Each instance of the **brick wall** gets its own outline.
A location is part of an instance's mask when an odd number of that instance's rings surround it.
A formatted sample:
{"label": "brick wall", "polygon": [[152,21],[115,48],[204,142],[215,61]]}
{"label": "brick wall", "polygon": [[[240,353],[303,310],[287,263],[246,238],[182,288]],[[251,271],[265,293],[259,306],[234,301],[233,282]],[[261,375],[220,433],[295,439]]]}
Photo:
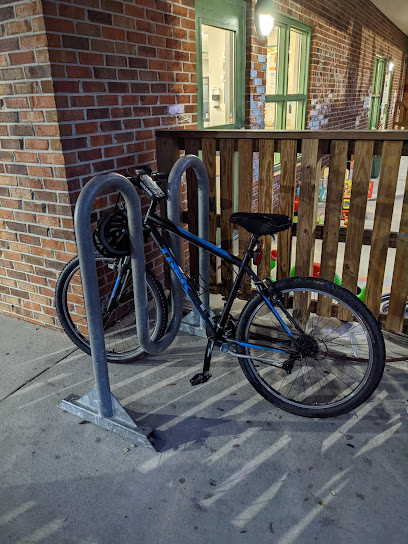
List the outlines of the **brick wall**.
{"label": "brick wall", "polygon": [[[195,21],[194,2],[186,0],[180,2],[148,0],[126,2],[113,0],[77,0],[73,6],[70,2],[43,0],[44,16],[49,46],[49,52],[71,203],[74,204],[84,183],[97,173],[126,170],[135,165],[149,163],[155,167],[155,150],[154,129],[161,127],[196,127],[197,115],[195,36]],[[162,272],[162,263],[159,252],[150,243],[145,256],[159,278]],[[96,208],[105,209],[110,201],[103,197],[97,201]]]}
{"label": "brick wall", "polygon": [[[392,57],[395,67],[392,79],[390,98],[390,111],[387,127],[392,128],[393,105],[400,96],[406,50],[406,36],[368,0],[340,0],[336,2],[328,2],[324,0],[276,0],[274,3],[276,11],[312,26],[309,83],[309,93],[307,123],[306,128],[315,129],[367,129],[370,98],[375,56]],[[264,74],[262,66],[265,51],[265,41],[255,38],[253,11],[257,1],[253,0],[247,15],[247,31],[251,38],[251,66],[247,66],[247,74],[251,77],[249,91],[251,100],[247,120],[247,128],[263,128],[264,86]]]}
{"label": "brick wall", "polygon": [[66,260],[66,253],[74,253],[71,211],[68,198],[64,164],[51,75],[41,2],[37,1],[4,3],[0,10],[0,234],[0,310],[36,323],[54,325],[53,288],[62,261]]}
{"label": "brick wall", "polygon": [[[169,1],[153,0],[122,1],[110,0],[42,1],[12,0],[0,9],[0,52],[4,52],[0,62],[1,99],[0,118],[1,157],[0,176],[0,245],[0,311],[50,326],[58,326],[53,303],[54,289],[58,272],[76,252],[72,219],[73,207],[83,185],[92,177],[100,172],[119,171],[143,163],[155,164],[154,128],[177,125],[196,128],[197,116],[194,0]],[[159,276],[163,268],[157,252],[151,245],[146,248],[149,264]],[[95,205],[97,210],[108,207],[112,200],[104,194]]]}

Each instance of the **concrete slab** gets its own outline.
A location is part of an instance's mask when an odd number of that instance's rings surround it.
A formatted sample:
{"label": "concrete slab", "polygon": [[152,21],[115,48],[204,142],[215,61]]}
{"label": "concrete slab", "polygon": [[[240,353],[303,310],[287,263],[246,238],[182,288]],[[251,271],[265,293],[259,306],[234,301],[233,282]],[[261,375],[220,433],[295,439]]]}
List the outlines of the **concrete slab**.
{"label": "concrete slab", "polygon": [[27,322],[0,314],[0,368],[2,375],[0,383],[0,402],[14,391],[40,374],[75,350],[75,346],[64,333],[41,327],[35,326]]}
{"label": "concrete slab", "polygon": [[[94,384],[90,357],[77,352],[56,363],[1,403],[0,542],[103,543],[121,542],[178,544],[188,542],[223,544],[233,542],[316,543],[407,542],[406,511],[408,475],[407,456],[407,373],[402,360],[389,363],[380,387],[371,400],[352,413],[328,420],[309,420],[285,413],[259,397],[246,380],[235,359],[219,354],[214,357],[213,378],[205,385],[192,388],[187,380],[201,367],[205,341],[181,333],[173,345],[163,354],[128,365],[110,365],[112,391],[137,421],[156,428],[165,436],[166,444],[160,453],[141,447],[134,447],[124,439],[57,409],[57,403],[70,393],[85,394]],[[38,331],[22,335],[19,326],[34,327],[19,321],[10,330],[9,340],[19,344],[20,354],[31,353],[32,341]],[[401,353],[388,342],[388,356],[401,359]],[[14,365],[3,365],[3,372],[14,372]],[[63,334],[57,332],[55,339],[64,342]]]}

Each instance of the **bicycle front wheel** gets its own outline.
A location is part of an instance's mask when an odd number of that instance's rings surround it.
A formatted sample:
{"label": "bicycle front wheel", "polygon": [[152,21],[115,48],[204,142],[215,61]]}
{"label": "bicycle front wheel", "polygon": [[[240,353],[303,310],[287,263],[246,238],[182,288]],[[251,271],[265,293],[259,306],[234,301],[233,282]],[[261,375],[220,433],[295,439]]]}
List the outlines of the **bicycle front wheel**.
{"label": "bicycle front wheel", "polygon": [[[95,256],[106,351],[108,362],[127,363],[141,358],[147,355],[141,347],[138,341],[135,317],[132,277],[130,273],[122,293],[113,306],[108,309],[108,303],[118,278],[117,260],[97,255]],[[68,263],[59,276],[56,287],[56,308],[58,317],[65,332],[75,344],[87,354],[91,353],[83,293],[82,281],[79,260],[77,256]],[[146,271],[150,332],[152,341],[160,339],[166,330],[168,314],[166,300],[162,287],[154,275]]]}
{"label": "bicycle front wheel", "polygon": [[237,345],[237,351],[243,354],[240,363],[245,375],[253,386],[265,399],[288,412],[307,417],[328,417],[340,415],[358,407],[374,392],[383,374],[385,359],[384,341],[379,325],[370,311],[355,295],[343,288],[322,279],[294,277],[278,281],[272,287],[278,297],[274,301],[272,295],[268,305],[260,294],[246,305],[240,318],[237,329],[237,340],[251,347]]}

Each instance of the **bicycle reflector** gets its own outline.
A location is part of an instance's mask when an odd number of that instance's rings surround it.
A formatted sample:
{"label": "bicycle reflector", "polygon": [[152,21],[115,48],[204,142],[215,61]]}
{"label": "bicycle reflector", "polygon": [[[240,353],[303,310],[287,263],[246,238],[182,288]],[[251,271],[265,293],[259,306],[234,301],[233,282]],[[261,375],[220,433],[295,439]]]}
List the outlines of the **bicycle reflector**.
{"label": "bicycle reflector", "polygon": [[119,257],[131,254],[130,253],[130,245],[127,215],[121,211],[115,211],[103,217],[98,221],[96,229],[93,234],[94,244],[99,253],[107,257]]}
{"label": "bicycle reflector", "polygon": [[257,248],[254,254],[253,261],[254,265],[258,266],[261,264],[263,251],[264,243],[264,239],[261,239]]}

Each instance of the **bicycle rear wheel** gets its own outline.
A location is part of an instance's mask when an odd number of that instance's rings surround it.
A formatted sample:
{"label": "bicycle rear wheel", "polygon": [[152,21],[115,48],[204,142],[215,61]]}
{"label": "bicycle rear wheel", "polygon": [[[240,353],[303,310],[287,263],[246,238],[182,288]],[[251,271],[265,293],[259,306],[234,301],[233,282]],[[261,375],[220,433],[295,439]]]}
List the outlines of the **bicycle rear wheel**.
{"label": "bicycle rear wheel", "polygon": [[[237,340],[257,347],[237,346],[237,351],[246,356],[239,359],[241,366],[246,376],[255,389],[268,401],[291,413],[308,417],[328,417],[340,415],[358,407],[374,392],[383,374],[385,359],[384,343],[380,327],[372,314],[364,304],[349,291],[330,282],[321,279],[296,277],[277,281],[272,287],[285,309],[280,308],[271,298],[270,302],[279,319],[261,295],[257,295],[243,310],[237,329]],[[269,347],[280,352],[268,351]]]}
{"label": "bicycle rear wheel", "polygon": [[[141,347],[138,341],[135,319],[132,278],[130,273],[127,283],[120,298],[112,309],[107,311],[106,307],[118,277],[118,272],[115,266],[119,260],[96,255],[96,264],[107,359],[109,362],[126,363],[139,359],[147,355]],[[76,345],[86,353],[90,355],[90,348],[79,259],[75,257],[65,266],[57,281],[55,298],[58,317],[65,332]],[[167,327],[168,312],[164,293],[160,284],[153,274],[147,271],[146,275],[151,338],[154,342],[162,337]]]}

